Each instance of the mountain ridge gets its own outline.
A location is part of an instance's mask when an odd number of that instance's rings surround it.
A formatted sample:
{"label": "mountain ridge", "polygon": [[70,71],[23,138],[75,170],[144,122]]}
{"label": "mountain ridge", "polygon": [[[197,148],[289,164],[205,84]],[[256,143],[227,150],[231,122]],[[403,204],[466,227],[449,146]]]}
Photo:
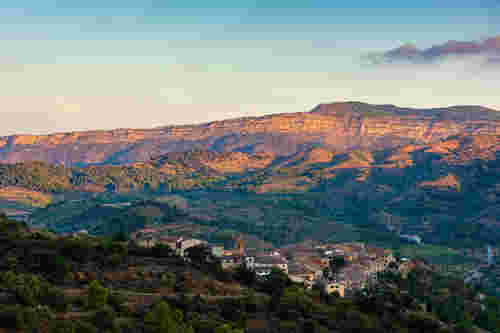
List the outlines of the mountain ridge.
{"label": "mountain ridge", "polygon": [[455,135],[500,135],[500,112],[480,106],[454,106],[446,108],[417,109],[413,108],[402,108],[388,104],[373,105],[359,102],[337,102],[328,104],[320,104],[307,112],[272,114],[259,117],[246,117],[223,120],[194,125],[176,125],[159,127],[148,129],[127,129],[80,131],[42,135],[13,135],[0,138],[0,163],[12,163],[33,160],[68,166],[82,166],[96,164],[123,164],[148,161],[152,158],[166,153],[188,151],[194,149],[210,150],[221,152],[244,152],[248,153],[267,152],[282,156],[291,155],[316,145],[343,152],[358,149],[378,150],[413,143],[429,143]]}

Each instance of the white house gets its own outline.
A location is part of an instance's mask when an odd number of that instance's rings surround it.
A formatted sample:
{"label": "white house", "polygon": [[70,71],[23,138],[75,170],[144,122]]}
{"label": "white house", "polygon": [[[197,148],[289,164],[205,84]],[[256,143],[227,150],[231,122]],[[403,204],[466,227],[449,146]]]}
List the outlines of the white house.
{"label": "white house", "polygon": [[278,256],[264,256],[262,257],[247,257],[245,260],[248,268],[258,270],[256,269],[266,268],[270,269],[277,268],[288,274],[288,264],[286,260]]}
{"label": "white house", "polygon": [[182,237],[177,240],[177,247],[176,251],[178,255],[184,257],[185,253],[185,250],[192,247],[200,245],[204,242],[198,239],[183,239]]}

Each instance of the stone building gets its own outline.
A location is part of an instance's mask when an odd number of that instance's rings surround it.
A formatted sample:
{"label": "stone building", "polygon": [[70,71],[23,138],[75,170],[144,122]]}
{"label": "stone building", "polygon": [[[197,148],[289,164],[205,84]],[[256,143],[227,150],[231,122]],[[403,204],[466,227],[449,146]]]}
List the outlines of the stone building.
{"label": "stone building", "polygon": [[198,239],[185,239],[181,237],[177,240],[176,249],[176,251],[179,256],[184,257],[185,255],[185,250],[189,248],[203,244],[203,243],[205,243]]}
{"label": "stone building", "polygon": [[261,257],[248,257],[244,260],[246,264],[249,269],[254,269],[269,268],[267,269],[277,268],[281,270],[288,275],[288,264],[285,259],[278,256],[263,256]]}
{"label": "stone building", "polygon": [[345,295],[345,286],[343,283],[335,282],[327,282],[329,283],[325,283],[323,287],[324,288],[324,292],[328,294],[331,294],[337,291],[340,297],[344,297]]}
{"label": "stone building", "polygon": [[231,269],[241,265],[242,263],[242,258],[239,256],[224,256],[219,260],[221,260],[221,264],[223,269]]}

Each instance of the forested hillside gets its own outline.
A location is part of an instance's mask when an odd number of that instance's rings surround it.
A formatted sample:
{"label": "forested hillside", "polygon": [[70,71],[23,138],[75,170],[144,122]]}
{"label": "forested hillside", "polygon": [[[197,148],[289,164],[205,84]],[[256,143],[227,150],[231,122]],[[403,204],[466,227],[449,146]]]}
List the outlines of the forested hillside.
{"label": "forested hillside", "polygon": [[294,284],[281,271],[273,271],[268,279],[259,280],[249,271],[239,269],[232,273],[221,270],[214,258],[197,251],[190,252],[191,265],[178,257],[167,247],[158,246],[151,249],[136,248],[119,239],[81,237],[77,239],[66,238],[58,239],[53,234],[27,229],[25,225],[10,221],[3,215],[0,219],[0,235],[2,242],[0,277],[0,329],[9,332],[192,332],[200,333],[239,332],[419,332],[459,333],[478,332],[477,325],[495,332],[500,328],[498,320],[500,303],[495,298],[478,301],[479,292],[456,281],[442,278],[423,267],[405,279],[396,274],[382,276],[377,287],[348,299],[324,295],[318,290],[307,291],[302,286]]}

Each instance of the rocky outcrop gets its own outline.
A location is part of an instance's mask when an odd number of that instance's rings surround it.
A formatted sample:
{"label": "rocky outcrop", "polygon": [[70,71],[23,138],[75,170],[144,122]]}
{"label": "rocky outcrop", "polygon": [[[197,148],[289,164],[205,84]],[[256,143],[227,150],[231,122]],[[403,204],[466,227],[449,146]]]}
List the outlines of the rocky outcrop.
{"label": "rocky outcrop", "polygon": [[206,166],[221,173],[239,173],[251,170],[263,169],[270,165],[274,159],[274,154],[262,152],[250,155],[242,152],[232,152],[219,156],[212,160],[202,160],[201,162]]}
{"label": "rocky outcrop", "polygon": [[448,189],[456,190],[460,190],[460,182],[456,175],[450,173],[445,176],[433,181],[426,181],[419,184],[422,187],[438,188],[443,189],[450,190]]}

